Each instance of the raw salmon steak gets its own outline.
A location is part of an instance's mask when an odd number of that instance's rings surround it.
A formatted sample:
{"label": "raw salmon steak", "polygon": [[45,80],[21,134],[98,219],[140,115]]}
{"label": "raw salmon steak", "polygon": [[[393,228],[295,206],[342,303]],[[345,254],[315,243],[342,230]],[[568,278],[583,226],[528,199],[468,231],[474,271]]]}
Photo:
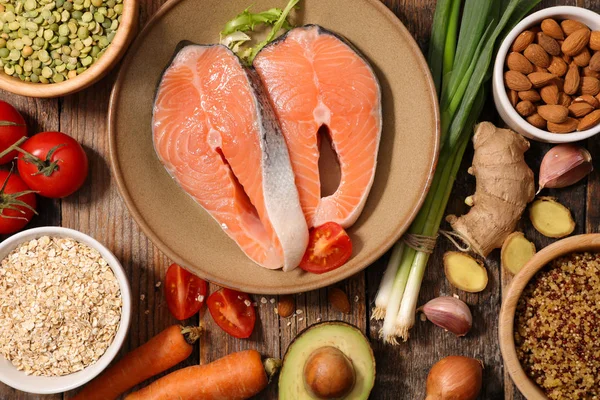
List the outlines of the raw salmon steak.
{"label": "raw salmon steak", "polygon": [[[318,26],[310,25],[293,29],[261,50],[254,60],[253,64],[267,89],[282,129],[289,151],[302,208],[309,226],[317,226],[333,220],[346,228],[354,223],[362,211],[373,182],[382,127],[381,93],[379,83],[370,65],[349,45],[334,34]],[[319,170],[319,129],[323,126],[328,128],[333,148],[337,155],[341,174],[340,187],[331,195],[322,198]]]}
{"label": "raw salmon steak", "polygon": [[153,137],[155,150],[161,162],[177,183],[217,221],[224,230],[252,260],[265,268],[291,270],[299,264],[308,243],[308,229],[302,212],[286,145],[272,108],[255,72],[243,67],[236,55],[222,45],[203,46],[189,45],[182,48],[176,55],[160,80],[153,111]]}

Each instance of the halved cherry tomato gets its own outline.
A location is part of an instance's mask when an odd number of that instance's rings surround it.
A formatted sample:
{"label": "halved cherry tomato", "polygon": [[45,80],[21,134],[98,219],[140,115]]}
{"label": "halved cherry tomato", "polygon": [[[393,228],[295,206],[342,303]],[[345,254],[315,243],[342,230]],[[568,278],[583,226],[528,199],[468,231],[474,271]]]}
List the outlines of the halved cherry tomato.
{"label": "halved cherry tomato", "polygon": [[190,273],[176,264],[171,264],[166,274],[165,281],[165,292],[167,303],[169,310],[174,317],[179,320],[183,320],[189,318],[194,315],[200,310],[204,303],[207,292],[207,282]]}
{"label": "halved cherry tomato", "polygon": [[248,338],[251,334],[254,328],[256,319],[256,315],[249,296],[245,293],[226,288],[223,288],[218,291],[210,295],[207,301],[207,305],[211,315],[219,327],[232,336],[239,338]]}
{"label": "halved cherry tomato", "polygon": [[[0,152],[5,151],[23,137],[27,135],[27,130],[25,120],[17,110],[13,106],[6,102],[0,100]],[[15,151],[12,151],[0,158],[0,164],[6,164],[15,158],[19,154]]]}
{"label": "halved cherry tomato", "polygon": [[352,252],[352,246],[351,239],[343,228],[338,224],[334,222],[328,222],[318,227],[312,228],[309,235],[309,243],[306,251],[300,264],[300,268],[306,271],[319,274],[333,270],[345,264],[351,256]]}

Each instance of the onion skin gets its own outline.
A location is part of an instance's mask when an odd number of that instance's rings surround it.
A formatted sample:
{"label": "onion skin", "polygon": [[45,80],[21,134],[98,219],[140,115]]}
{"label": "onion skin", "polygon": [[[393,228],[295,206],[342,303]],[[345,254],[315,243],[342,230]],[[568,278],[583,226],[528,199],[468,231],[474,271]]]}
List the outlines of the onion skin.
{"label": "onion skin", "polygon": [[427,380],[427,393],[426,400],[475,400],[481,391],[482,385],[483,366],[480,361],[472,358],[460,356],[449,356],[434,364],[429,373]]}
{"label": "onion skin", "polygon": [[545,155],[540,165],[539,180],[539,190],[546,188],[563,188],[574,184],[582,179],[590,173],[593,169],[591,153],[583,147],[571,144],[560,144],[549,150]]}

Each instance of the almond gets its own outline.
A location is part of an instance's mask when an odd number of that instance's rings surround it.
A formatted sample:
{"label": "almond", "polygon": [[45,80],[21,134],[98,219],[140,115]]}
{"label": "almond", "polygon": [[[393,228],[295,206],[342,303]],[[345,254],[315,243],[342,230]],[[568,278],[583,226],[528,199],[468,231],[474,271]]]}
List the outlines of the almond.
{"label": "almond", "polygon": [[295,302],[293,297],[289,295],[279,296],[279,303],[278,301],[277,311],[279,315],[283,318],[289,317],[294,313],[295,309]]}
{"label": "almond", "polygon": [[549,54],[554,56],[558,56],[561,52],[561,47],[554,38],[551,37],[540,31],[537,35],[537,41],[540,46]]}
{"label": "almond", "polygon": [[564,92],[564,79],[562,79],[558,78],[553,81],[553,85],[554,83],[557,87],[559,92]]}
{"label": "almond", "polygon": [[600,31],[592,31],[591,33],[589,46],[592,50],[596,51],[600,51]]}
{"label": "almond", "polygon": [[527,75],[527,77],[531,82],[535,88],[540,88],[548,84],[553,80],[557,78],[557,76],[553,74],[546,72],[534,72],[532,73]]}
{"label": "almond", "polygon": [[580,67],[585,67],[589,65],[591,59],[591,55],[589,51],[586,46],[580,53],[573,57],[573,62]]}
{"label": "almond", "polygon": [[345,292],[338,288],[330,288],[328,291],[328,299],[332,307],[337,311],[341,312],[348,315],[351,311],[351,306],[348,297]]}
{"label": "almond", "polygon": [[580,80],[579,68],[576,64],[572,63],[569,67],[567,74],[565,76],[564,87],[564,91],[566,94],[573,95],[579,90]]}
{"label": "almond", "polygon": [[515,52],[511,52],[507,57],[507,65],[510,71],[511,70],[520,72],[524,74],[528,74],[534,72],[533,66],[525,56],[520,53]]}
{"label": "almond", "polygon": [[593,96],[597,95],[600,91],[600,82],[597,78],[591,77],[585,77],[581,78],[581,86],[580,90],[581,94],[589,94]]}
{"label": "almond", "polygon": [[600,72],[591,70],[588,65],[588,67],[583,68],[583,76],[588,76],[600,79]]}
{"label": "almond", "polygon": [[587,30],[587,26],[582,23],[578,21],[572,20],[562,20],[561,25],[562,29],[565,35],[568,36],[575,32],[575,31],[586,28]]}
{"label": "almond", "polygon": [[546,68],[550,66],[551,60],[549,54],[539,45],[535,43],[531,43],[524,51],[524,56],[532,63],[537,66],[542,68]]}
{"label": "almond", "polygon": [[531,115],[535,113],[536,112],[536,108],[532,102],[528,101],[521,101],[515,107],[517,111],[522,117],[526,117]]}
{"label": "almond", "polygon": [[575,131],[579,125],[579,121],[577,119],[568,117],[563,123],[556,123],[548,122],[547,128],[550,132],[557,133],[569,133]]}
{"label": "almond", "polygon": [[559,90],[557,84],[552,84],[544,86],[540,90],[540,94],[542,99],[546,104],[551,105],[557,105],[559,101]]}
{"label": "almond", "polygon": [[577,130],[581,131],[589,129],[597,125],[600,121],[600,110],[595,110],[587,115],[581,119],[577,128]]}
{"label": "almond", "polygon": [[514,107],[518,104],[519,100],[518,92],[514,90],[510,89],[508,90],[507,91],[507,95],[512,106]]}
{"label": "almond", "polygon": [[573,103],[580,103],[584,102],[590,105],[594,108],[600,108],[600,101],[595,97],[591,95],[587,94],[586,95],[582,95],[578,97],[573,100]]}
{"label": "almond", "polygon": [[541,117],[538,113],[535,113],[525,119],[530,123],[530,124],[540,129],[546,130],[547,126],[547,121]]}
{"label": "almond", "polygon": [[528,101],[530,101],[534,103],[541,100],[541,97],[538,92],[534,89],[529,90],[517,92],[518,96],[521,100]]}
{"label": "almond", "polygon": [[517,91],[529,90],[533,86],[529,78],[520,72],[514,71],[505,71],[505,83],[508,88]]}
{"label": "almond", "polygon": [[580,118],[588,114],[594,110],[594,107],[586,102],[573,102],[569,107],[569,114],[574,117],[576,118]]}
{"label": "almond", "polygon": [[534,41],[535,37],[535,33],[531,31],[526,30],[517,37],[513,43],[511,50],[514,52],[522,52]]}
{"label": "almond", "polygon": [[559,95],[559,100],[558,104],[559,104],[565,107],[569,107],[572,103],[572,99],[570,96],[563,92],[560,92]]}
{"label": "almond", "polygon": [[596,51],[589,61],[589,65],[588,66],[590,70],[596,72],[600,72],[600,51]]}
{"label": "almond", "polygon": [[538,107],[537,112],[540,116],[550,123],[555,123],[559,124],[565,122],[568,117],[568,110],[566,107],[559,105],[543,105]]}
{"label": "almond", "polygon": [[[563,53],[561,57],[562,57],[563,61],[566,61],[564,62],[568,64],[566,65],[570,65],[572,61],[572,57],[567,55]],[[562,45],[561,43],[561,47],[562,49]]]}
{"label": "almond", "polygon": [[547,35],[557,40],[561,40],[564,39],[564,35],[563,31],[558,23],[553,19],[544,19],[541,24],[541,30]]}
{"label": "almond", "polygon": [[545,73],[549,72],[547,68],[543,68],[538,66],[534,66],[534,71],[532,72],[545,72]]}
{"label": "almond", "polygon": [[589,42],[591,31],[586,27],[581,29],[577,30],[568,36],[564,41],[562,45],[562,49],[563,53],[570,56],[574,56],[580,53],[586,47]]}
{"label": "almond", "polygon": [[566,63],[563,59],[559,57],[553,56],[551,60],[551,64],[548,68],[549,72],[561,77],[565,75],[568,69],[568,67]]}

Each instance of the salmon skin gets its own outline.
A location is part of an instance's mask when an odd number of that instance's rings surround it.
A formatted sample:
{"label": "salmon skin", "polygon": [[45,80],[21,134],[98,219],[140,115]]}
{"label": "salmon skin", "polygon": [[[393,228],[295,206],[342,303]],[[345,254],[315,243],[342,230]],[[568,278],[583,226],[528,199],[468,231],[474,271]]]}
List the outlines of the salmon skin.
{"label": "salmon skin", "polygon": [[308,243],[308,229],[302,212],[286,145],[272,108],[255,72],[243,67],[238,57],[223,45],[185,45],[179,50],[161,78],[154,103],[152,124],[154,148],[162,164],[178,184],[218,222],[223,229],[253,261],[266,268],[291,270],[299,264]]}
{"label": "salmon skin", "polygon": [[[281,37],[263,48],[254,59],[253,64],[268,92],[282,129],[288,147],[303,211],[309,227],[318,226],[330,221],[336,222],[345,227],[351,226],[361,213],[373,182],[382,127],[382,114],[380,85],[370,65],[352,46],[338,36],[317,25],[307,25],[289,31]],[[327,126],[340,165],[341,181],[335,193],[322,198],[319,171],[319,128]]]}

